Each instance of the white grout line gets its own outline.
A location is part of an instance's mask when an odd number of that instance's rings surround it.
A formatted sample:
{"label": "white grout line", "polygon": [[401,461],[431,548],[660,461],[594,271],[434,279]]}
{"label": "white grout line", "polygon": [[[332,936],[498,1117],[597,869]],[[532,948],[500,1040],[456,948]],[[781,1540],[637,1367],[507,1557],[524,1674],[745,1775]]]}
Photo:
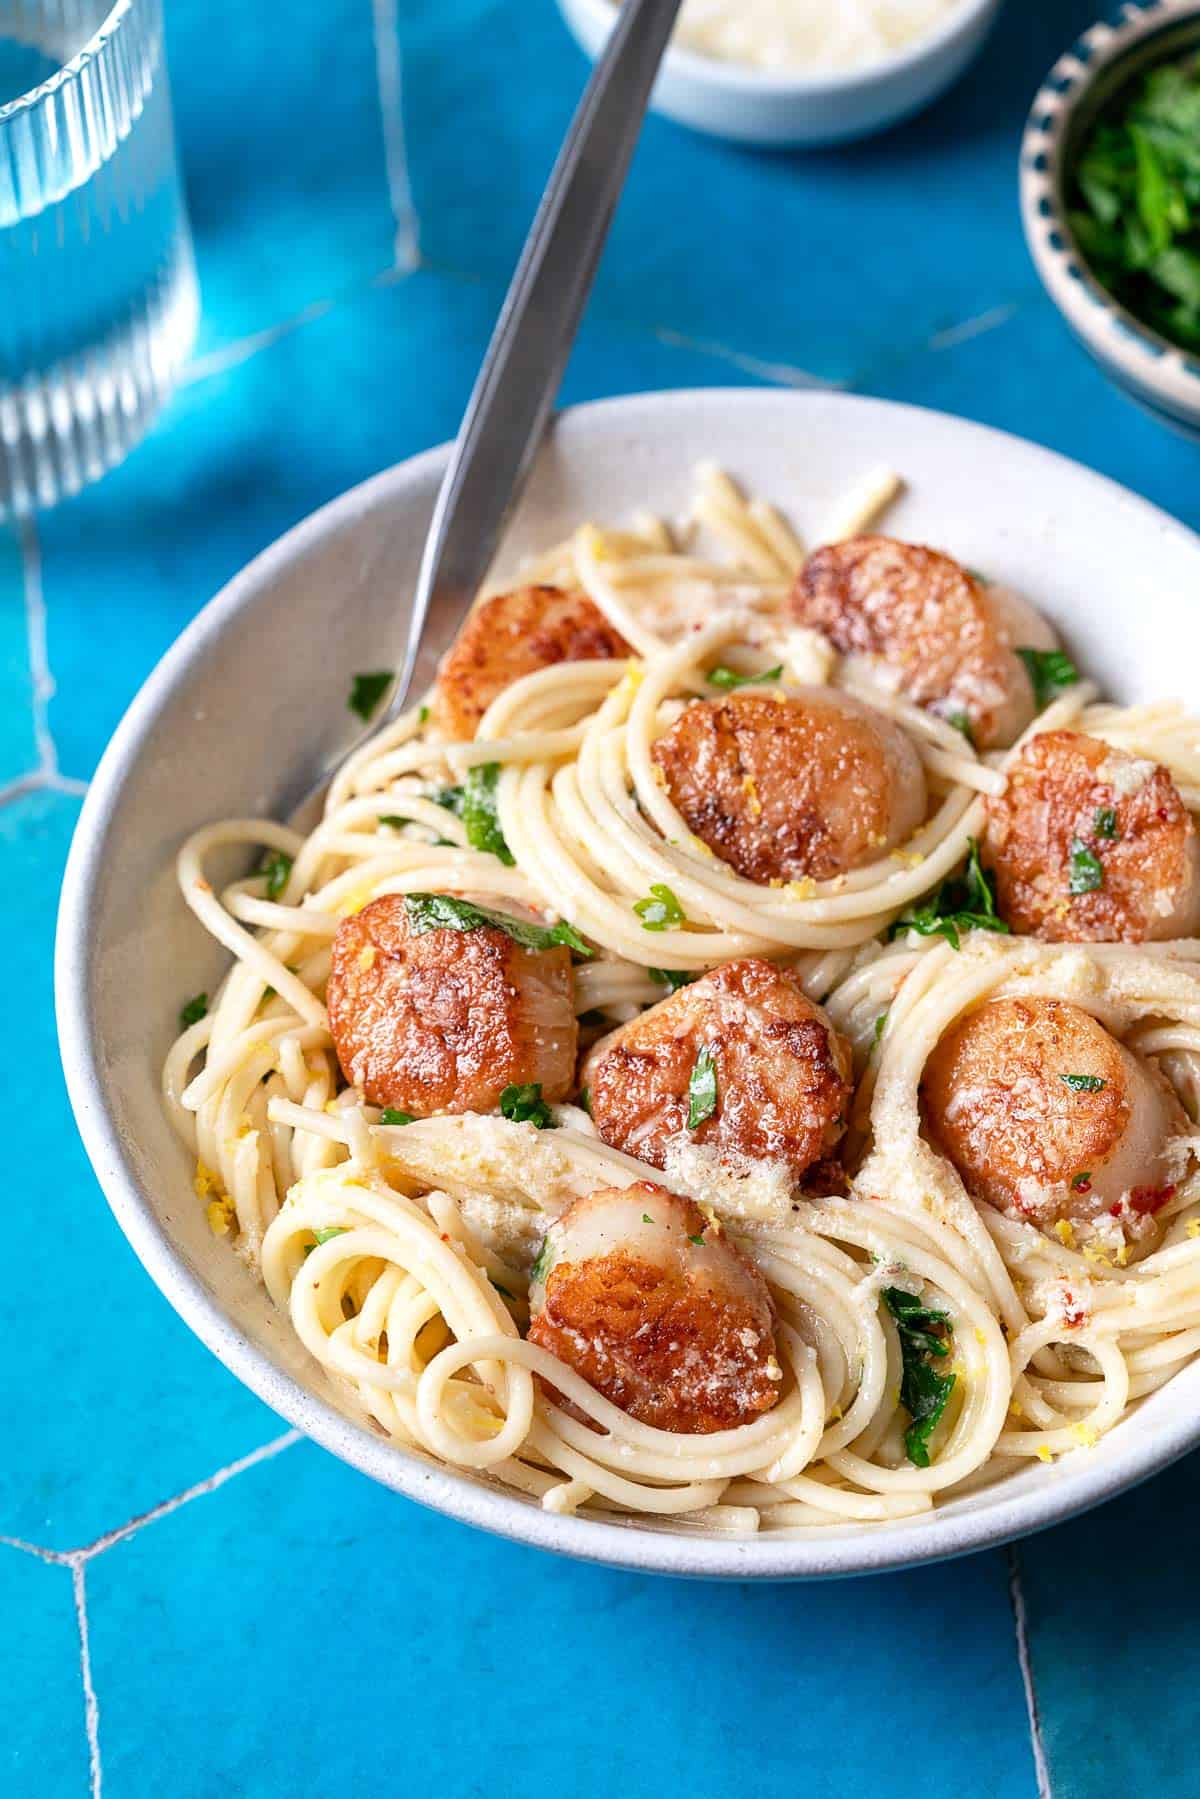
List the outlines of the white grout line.
{"label": "white grout line", "polygon": [[410,272],[420,265],[419,228],[409,175],[403,116],[403,68],[397,16],[396,0],[372,0],[374,47],[389,199],[395,227],[394,260],[397,269]]}
{"label": "white grout line", "polygon": [[655,338],[669,347],[683,349],[726,361],[744,372],[773,383],[801,389],[819,389],[835,391],[845,388],[848,383],[822,377],[796,366],[762,359],[711,341],[695,339],[666,327],[656,327],[653,332]]}
{"label": "white grout line", "polygon": [[56,690],[49,663],[47,645],[47,617],[42,581],[40,546],[33,520],[21,520],[16,529],[21,554],[27,657],[31,694],[31,715],[37,766],[0,787],[0,807],[29,793],[42,790],[78,795],[86,792],[87,783],[60,773],[57,752],[49,724],[48,705]]}
{"label": "white grout line", "polygon": [[1017,1654],[1026,1703],[1037,1787],[1038,1799],[1054,1799],[1045,1750],[1029,1652],[1026,1608],[1016,1547],[1010,1546],[1006,1552],[1009,1575],[1008,1586],[1015,1629]]}
{"label": "white grout line", "polygon": [[187,364],[179,383],[179,387],[188,387],[208,377],[225,371],[249,359],[263,349],[268,348],[297,329],[325,315],[336,304],[333,298],[327,298],[312,302],[295,314],[192,360]]}
{"label": "white grout line", "polygon": [[72,1563],[72,1585],[80,1648],[80,1662],[85,1714],[85,1727],[89,1758],[89,1771],[91,1799],[101,1799],[102,1787],[102,1772],[99,1741],[99,1708],[92,1677],[89,1630],[86,1601],[86,1573],[83,1558]]}
{"label": "white grout line", "polygon": [[88,1750],[91,1799],[102,1799],[102,1770],[99,1739],[100,1708],[93,1681],[86,1590],[86,1567],[92,1559],[138,1532],[142,1527],[172,1513],[197,1498],[214,1492],[239,1474],[275,1456],[301,1440],[302,1433],[293,1429],[262,1445],[202,1481],[121,1526],[107,1532],[85,1547],[65,1552],[42,1547],[16,1537],[0,1535],[0,1544],[55,1566],[65,1566],[71,1570],[73,1599],[80,1646],[80,1666]]}
{"label": "white grout line", "polygon": [[1004,303],[934,335],[928,341],[926,348],[935,351],[953,348],[1004,325],[1014,316],[1018,309],[1017,303]]}
{"label": "white grout line", "polygon": [[193,1500],[216,1491],[237,1475],[285,1450],[301,1439],[302,1433],[293,1429],[250,1452],[209,1477],[120,1526],[105,1533],[81,1551],[74,1552],[85,1562],[132,1536],[146,1525],[171,1514]]}

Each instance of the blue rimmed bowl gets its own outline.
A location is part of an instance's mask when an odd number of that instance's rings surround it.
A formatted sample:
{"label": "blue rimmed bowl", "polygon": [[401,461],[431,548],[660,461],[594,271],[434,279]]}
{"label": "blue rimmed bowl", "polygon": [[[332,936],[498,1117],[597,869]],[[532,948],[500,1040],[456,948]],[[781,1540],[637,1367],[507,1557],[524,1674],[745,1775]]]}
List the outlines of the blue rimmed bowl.
{"label": "blue rimmed bowl", "polygon": [[1092,273],[1069,228],[1065,196],[1066,179],[1076,153],[1098,114],[1117,91],[1146,68],[1200,47],[1200,0],[1146,0],[1144,5],[1123,7],[1119,23],[1098,22],[1058,59],[1035,98],[1022,142],[1020,180],[1022,220],[1029,250],[1045,287],[1074,334],[1112,381],[1158,418],[1200,440],[1200,357],[1171,343],[1124,308]]}

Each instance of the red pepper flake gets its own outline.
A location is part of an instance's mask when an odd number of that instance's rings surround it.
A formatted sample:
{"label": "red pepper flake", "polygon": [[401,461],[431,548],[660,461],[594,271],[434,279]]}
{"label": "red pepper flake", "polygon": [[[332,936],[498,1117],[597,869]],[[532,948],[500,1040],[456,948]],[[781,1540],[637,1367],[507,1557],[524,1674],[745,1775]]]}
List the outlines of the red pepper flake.
{"label": "red pepper flake", "polygon": [[1132,1209],[1142,1215],[1151,1215],[1171,1200],[1177,1191],[1176,1184],[1172,1183],[1157,1188],[1146,1186],[1135,1188],[1129,1196],[1129,1202]]}

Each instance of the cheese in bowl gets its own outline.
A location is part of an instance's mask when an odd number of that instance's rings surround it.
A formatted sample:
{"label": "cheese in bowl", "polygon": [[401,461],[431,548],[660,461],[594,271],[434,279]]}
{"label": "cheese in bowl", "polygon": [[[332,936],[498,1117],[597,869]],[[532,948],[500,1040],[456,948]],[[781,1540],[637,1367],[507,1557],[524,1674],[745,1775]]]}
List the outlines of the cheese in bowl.
{"label": "cheese in bowl", "polygon": [[685,0],[674,41],[681,47],[712,58],[768,70],[791,71],[835,71],[857,69],[885,59],[918,43],[963,10],[963,0]]}

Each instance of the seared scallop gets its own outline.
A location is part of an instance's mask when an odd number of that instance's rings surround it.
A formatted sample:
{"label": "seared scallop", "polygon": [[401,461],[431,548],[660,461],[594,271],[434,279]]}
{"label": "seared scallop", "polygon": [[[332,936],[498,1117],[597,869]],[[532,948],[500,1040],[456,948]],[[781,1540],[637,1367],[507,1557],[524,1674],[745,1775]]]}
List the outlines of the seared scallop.
{"label": "seared scallop", "polygon": [[908,837],[924,819],[926,796],[921,760],[906,733],[885,715],[851,697],[822,688],[804,688],[777,695],[745,691],[689,704],[652,749],[667,793],[693,833],[743,877],[762,884],[799,879],[827,880],[878,857]]}
{"label": "seared scallop", "polygon": [[334,939],[327,999],[331,1031],[342,1070],[369,1102],[419,1115],[493,1110],[508,1084],[540,1083],[545,1100],[562,1101],[572,1085],[577,1039],[570,954],[567,948],[527,949],[500,927],[415,929],[404,895],[383,895],[340,923]]}
{"label": "seared scallop", "polygon": [[831,1152],[843,1134],[851,1090],[850,1048],[820,1008],[808,999],[795,972],[755,957],[722,966],[675,993],[601,1041],[589,1056],[583,1073],[595,1125],[603,1140],[655,1167],[666,1168],[673,1145],[706,1145],[732,1171],[743,1174],[754,1164],[783,1165],[795,1183]]}
{"label": "seared scallop", "polygon": [[1014,930],[1052,941],[1149,941],[1189,936],[1200,930],[1200,838],[1168,769],[1077,732],[1059,731],[1034,736],[1011,767],[1006,793],[988,799],[984,854],[995,873],[999,911]]}
{"label": "seared scallop", "polygon": [[964,1018],[943,1039],[928,1062],[922,1085],[923,1109],[931,1137],[958,1170],[969,1192],[1004,1212],[1047,1229],[1062,1220],[1087,1226],[1108,1214],[1135,1221],[1152,1213],[1170,1196],[1164,1151],[1167,1140],[1187,1128],[1184,1112],[1164,1079],[1148,1062],[1122,1045],[1091,1013],[1055,998],[992,1000]]}
{"label": "seared scallop", "polygon": [[550,586],[524,586],[488,599],[474,610],[439,668],[431,710],[433,726],[447,739],[472,739],[484,714],[498,695],[519,678],[562,662],[622,658],[632,654],[628,645],[586,594]]}
{"label": "seared scallop", "polygon": [[863,535],[817,549],[801,570],[791,599],[796,621],[823,633],[841,654],[863,657],[883,666],[878,672],[915,704],[969,725],[972,741],[982,750],[1013,743],[1035,716],[1035,696],[1029,675],[1016,648],[1053,649],[1055,640],[1044,620],[1015,593],[987,584],[943,552],[878,535]]}
{"label": "seared scallop", "polygon": [[530,1287],[530,1338],[579,1373],[597,1391],[637,1421],[678,1433],[709,1433],[749,1423],[777,1403],[783,1376],[775,1354],[773,1304],[762,1276],[697,1205],[646,1182],[626,1188],[605,1188],[575,1202],[549,1227]]}

